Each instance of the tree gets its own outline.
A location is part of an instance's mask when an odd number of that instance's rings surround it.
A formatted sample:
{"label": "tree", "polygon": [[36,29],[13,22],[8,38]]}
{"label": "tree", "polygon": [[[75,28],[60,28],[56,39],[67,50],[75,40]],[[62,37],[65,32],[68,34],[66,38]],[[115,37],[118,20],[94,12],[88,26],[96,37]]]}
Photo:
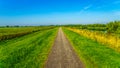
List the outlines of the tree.
{"label": "tree", "polygon": [[115,22],[111,22],[107,24],[107,31],[108,33],[112,33],[116,32],[119,26],[120,21],[119,23],[119,21],[113,21]]}
{"label": "tree", "polygon": [[6,25],[6,27],[11,27],[8,25]]}

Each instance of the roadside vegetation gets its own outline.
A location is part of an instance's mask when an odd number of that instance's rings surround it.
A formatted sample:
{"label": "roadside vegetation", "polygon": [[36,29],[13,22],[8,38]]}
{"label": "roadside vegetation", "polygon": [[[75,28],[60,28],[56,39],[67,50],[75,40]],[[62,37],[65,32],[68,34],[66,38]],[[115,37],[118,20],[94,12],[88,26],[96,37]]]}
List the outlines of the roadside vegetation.
{"label": "roadside vegetation", "polygon": [[[80,24],[74,25],[75,24],[71,25],[63,25],[66,27],[75,28],[84,30],[97,31],[101,32],[115,35],[115,34],[119,34],[120,35],[120,21],[112,21],[114,22],[110,22],[106,24],[86,24],[82,25],[84,24]],[[119,37],[120,37],[120,36],[119,36]]]}
{"label": "roadside vegetation", "polygon": [[[120,28],[120,22],[118,21],[114,21],[116,22],[111,22],[107,24],[95,24],[87,25],[77,26],[71,25],[73,26],[67,26],[68,29],[73,31],[81,35],[82,36],[86,37],[95,41],[99,42],[108,46],[111,48],[112,48],[120,52],[120,32],[119,34]],[[91,27],[93,29],[88,29]],[[86,28],[83,28],[84,27]]]}
{"label": "roadside vegetation", "polygon": [[95,32],[87,30],[76,29],[68,28],[68,29],[73,31],[83,36],[91,39],[97,41],[110,47],[118,51],[120,51],[120,38],[119,37],[107,34],[105,34],[98,32],[95,31]]}
{"label": "roadside vegetation", "polygon": [[119,68],[120,66],[120,60],[119,56],[120,58],[120,53],[108,47],[104,44],[98,42],[94,40],[90,39],[89,38],[79,34],[73,31],[69,30],[65,28],[64,27],[64,32],[71,43],[74,49],[77,53],[82,61],[84,62],[86,67],[89,68]]}
{"label": "roadside vegetation", "polygon": [[58,29],[56,28],[52,29],[50,29],[38,31],[24,36],[22,36],[18,38],[13,38],[13,39],[0,42],[0,68],[43,68],[44,65],[49,53],[54,41],[56,34]]}

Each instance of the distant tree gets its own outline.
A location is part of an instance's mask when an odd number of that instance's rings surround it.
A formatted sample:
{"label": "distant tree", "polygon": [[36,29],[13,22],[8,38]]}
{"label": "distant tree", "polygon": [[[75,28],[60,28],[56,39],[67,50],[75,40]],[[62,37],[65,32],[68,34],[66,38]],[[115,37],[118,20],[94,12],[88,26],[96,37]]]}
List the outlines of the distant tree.
{"label": "distant tree", "polygon": [[6,27],[11,27],[8,25],[6,25]]}
{"label": "distant tree", "polygon": [[19,27],[19,25],[15,25],[14,27]]}
{"label": "distant tree", "polygon": [[119,23],[119,21],[113,21],[115,22],[111,22],[107,24],[107,32],[110,33],[116,32],[119,26],[120,21]]}

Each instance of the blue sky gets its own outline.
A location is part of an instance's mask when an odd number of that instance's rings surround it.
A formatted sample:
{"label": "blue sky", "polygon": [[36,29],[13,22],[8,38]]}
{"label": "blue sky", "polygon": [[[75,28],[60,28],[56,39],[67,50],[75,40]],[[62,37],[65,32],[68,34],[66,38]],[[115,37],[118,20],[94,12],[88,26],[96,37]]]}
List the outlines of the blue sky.
{"label": "blue sky", "polygon": [[0,0],[0,25],[43,25],[60,24],[81,24],[98,23],[106,23],[110,21],[119,20],[120,20],[120,0]]}

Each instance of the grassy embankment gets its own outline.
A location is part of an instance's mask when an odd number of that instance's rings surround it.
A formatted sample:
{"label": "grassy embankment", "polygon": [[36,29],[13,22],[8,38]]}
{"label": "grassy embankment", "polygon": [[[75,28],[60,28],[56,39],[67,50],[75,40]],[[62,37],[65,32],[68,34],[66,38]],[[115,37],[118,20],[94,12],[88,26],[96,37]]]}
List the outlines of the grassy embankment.
{"label": "grassy embankment", "polygon": [[98,31],[94,31],[86,30],[78,29],[68,28],[69,30],[73,30],[72,31],[77,33],[81,35],[96,41],[106,45],[111,48],[117,50],[115,51],[119,51],[120,53],[120,38],[119,37],[115,35],[102,33]]}
{"label": "grassy embankment", "polygon": [[36,33],[31,33],[31,34],[16,38],[9,40],[5,40],[7,41],[0,42],[0,68],[41,68],[43,67],[46,60],[49,52],[53,44],[54,40],[55,37],[57,32],[57,28],[55,28],[53,29],[46,30],[35,32]]}
{"label": "grassy embankment", "polygon": [[64,32],[70,41],[73,47],[79,56],[80,58],[84,63],[87,68],[119,68],[120,66],[120,53],[115,51],[115,50],[112,49],[103,44],[100,43],[94,40],[89,39],[86,37],[84,37],[79,34],[64,28]]}

